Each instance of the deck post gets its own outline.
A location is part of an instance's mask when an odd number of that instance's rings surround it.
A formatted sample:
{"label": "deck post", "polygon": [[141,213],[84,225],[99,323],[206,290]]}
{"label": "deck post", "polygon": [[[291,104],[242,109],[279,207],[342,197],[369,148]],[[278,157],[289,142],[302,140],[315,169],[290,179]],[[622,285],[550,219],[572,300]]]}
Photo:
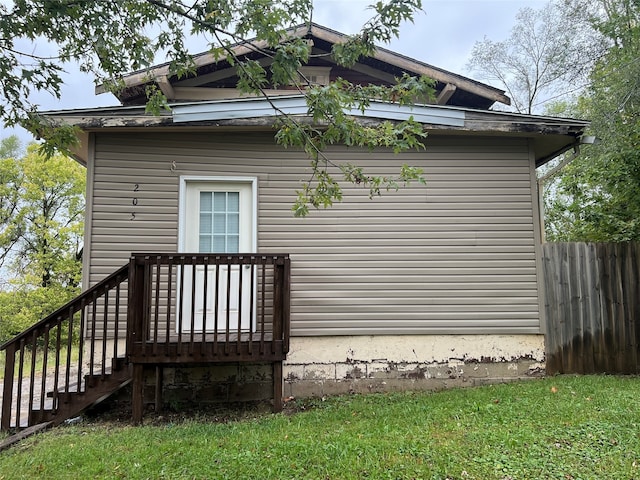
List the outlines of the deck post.
{"label": "deck post", "polygon": [[139,305],[140,301],[139,296],[138,284],[141,280],[137,277],[136,260],[133,256],[130,258],[129,269],[128,291],[127,312],[126,345],[126,355],[128,356],[133,353],[133,344],[137,336],[137,329],[139,310]]}
{"label": "deck post", "polygon": [[132,387],[132,421],[136,426],[142,423],[144,404],[144,364],[137,363],[133,364]]}
{"label": "deck post", "polygon": [[282,403],[283,397],[283,361],[276,361],[272,363],[273,389],[273,412],[277,413],[281,412],[283,407]]}
{"label": "deck post", "polygon": [[273,332],[272,353],[276,353],[276,344],[284,339],[282,337],[283,333],[283,293],[284,271],[284,267],[283,263],[278,261],[274,263],[273,311]]}
{"label": "deck post", "polygon": [[290,293],[290,283],[291,279],[290,274],[290,260],[288,256],[284,259],[283,272],[282,305],[282,317],[283,339],[283,353],[285,354],[289,352],[290,346],[290,312],[291,306]]}
{"label": "deck post", "polygon": [[[2,410],[0,413],[0,431],[8,431],[11,427],[12,406],[13,400],[13,389],[15,364],[16,344],[12,343],[7,346],[5,351],[6,357],[3,384]],[[16,421],[17,425],[19,426],[19,420]]]}

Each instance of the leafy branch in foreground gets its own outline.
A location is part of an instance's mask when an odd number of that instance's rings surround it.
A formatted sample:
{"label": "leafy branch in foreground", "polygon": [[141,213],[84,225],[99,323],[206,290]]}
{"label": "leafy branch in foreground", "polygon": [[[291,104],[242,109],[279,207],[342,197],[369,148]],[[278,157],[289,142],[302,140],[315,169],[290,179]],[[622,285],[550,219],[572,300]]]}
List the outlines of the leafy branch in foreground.
{"label": "leafy branch in foreground", "polygon": [[[294,27],[309,24],[313,9],[313,0],[242,0],[234,2],[219,0],[121,0],[110,2],[99,0],[16,0],[10,4],[0,3],[0,118],[8,125],[22,124],[37,136],[46,139],[50,149],[67,147],[75,135],[71,129],[54,129],[45,123],[29,100],[33,92],[45,91],[59,98],[63,81],[62,74],[66,62],[78,62],[81,70],[96,75],[96,81],[115,93],[125,86],[124,75],[133,70],[148,71],[159,54],[168,60],[169,76],[183,78],[195,74],[195,64],[185,45],[192,34],[204,36],[210,41],[210,52],[237,68],[239,90],[246,94],[260,95],[271,101],[265,90],[280,85],[294,85],[306,97],[311,123],[302,123],[279,110],[277,139],[283,146],[300,148],[310,156],[312,173],[298,198],[304,205],[329,206],[342,198],[340,186],[327,169],[336,163],[323,152],[327,145],[339,143],[366,148],[386,147],[396,152],[423,147],[424,131],[411,119],[395,124],[385,122],[375,125],[357,122],[348,111],[365,111],[372,99],[409,104],[427,100],[433,93],[433,83],[426,79],[404,77],[394,86],[359,86],[340,79],[326,87],[311,85],[300,69],[312,59],[311,44],[294,34]],[[401,23],[410,20],[422,6],[421,0],[386,0],[371,4],[372,17],[358,33],[332,48],[331,56],[341,66],[350,67],[362,57],[373,54],[376,43],[386,43],[398,36]],[[422,178],[418,169],[406,169],[396,178],[368,176],[352,166],[339,166],[345,180],[366,185],[372,197],[385,189],[397,188],[401,182]],[[166,98],[153,82],[160,80],[150,77],[151,87],[147,88],[148,110],[155,112],[167,107]],[[237,55],[233,47],[241,44],[269,59],[264,63]],[[32,50],[32,44],[42,38],[55,45],[55,52]],[[293,208],[298,215],[309,211],[297,205]]]}

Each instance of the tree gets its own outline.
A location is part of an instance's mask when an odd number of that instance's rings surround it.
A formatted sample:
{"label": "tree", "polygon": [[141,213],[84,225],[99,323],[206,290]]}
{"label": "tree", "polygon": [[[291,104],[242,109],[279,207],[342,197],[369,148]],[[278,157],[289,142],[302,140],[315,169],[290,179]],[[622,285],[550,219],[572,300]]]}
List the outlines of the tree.
{"label": "tree", "polygon": [[573,10],[570,16],[562,2],[550,2],[541,9],[523,8],[517,14],[515,24],[508,39],[501,41],[495,41],[487,38],[475,43],[467,68],[485,80],[499,84],[505,89],[512,100],[512,106],[519,113],[531,114],[541,110],[542,105],[552,99],[578,92],[584,85],[593,63],[602,52],[601,44],[594,30],[586,23],[587,19],[579,10]]}
{"label": "tree", "polygon": [[640,2],[636,0],[600,0],[596,2],[577,0],[570,0],[569,4],[574,8],[589,12],[591,25],[607,40],[608,50],[595,66],[591,74],[589,87],[573,108],[577,114],[591,119],[589,134],[598,137],[599,143],[582,149],[582,153],[564,170],[552,187],[553,195],[547,197],[547,237],[552,240],[593,241],[640,241],[640,61]]}
{"label": "tree", "polygon": [[18,228],[16,223],[12,221],[17,209],[21,183],[21,176],[16,159],[21,154],[21,146],[17,136],[12,136],[0,141],[0,244],[4,248],[0,255],[0,269],[4,264],[7,256],[10,251],[17,240]]}
{"label": "tree", "polygon": [[[0,160],[0,170],[12,196],[12,202],[2,202],[10,206],[0,226],[0,255],[5,264],[3,268],[12,276],[12,280],[3,286],[0,296],[0,341],[21,331],[75,296],[79,288],[81,269],[81,250],[83,230],[85,171],[78,163],[63,155],[46,156],[42,154],[38,145],[33,144],[28,147],[25,155],[8,157]],[[15,153],[15,137],[0,142],[0,153]]]}
{"label": "tree", "polygon": [[[114,91],[122,87],[123,73],[150,67],[159,51],[170,62],[172,74],[182,77],[194,72],[194,64],[186,49],[188,35],[202,35],[211,40],[210,50],[238,67],[239,87],[243,92],[263,95],[267,80],[276,85],[297,82],[300,76],[297,70],[309,60],[311,48],[307,42],[288,33],[288,27],[309,22],[312,15],[313,0],[242,0],[231,2],[224,0],[15,0],[9,6],[0,2],[0,90],[0,118],[10,125],[20,123],[37,136],[46,139],[48,151],[66,146],[75,139],[71,129],[54,129],[45,123],[29,100],[30,93],[41,89],[59,97],[64,62],[77,61],[83,71],[93,73],[98,81]],[[344,143],[370,148],[384,146],[397,150],[423,147],[424,131],[413,119],[398,123],[385,122],[378,129],[364,126],[344,116],[343,107],[365,109],[372,97],[409,104],[414,98],[432,94],[432,81],[405,77],[394,87],[360,87],[341,80],[325,88],[306,85],[303,78],[299,90],[306,94],[313,125],[301,124],[285,114],[279,117],[277,140],[283,145],[302,147],[310,158],[313,174],[299,192],[294,211],[297,215],[305,215],[310,207],[326,207],[341,199],[341,187],[326,168],[334,163],[323,151],[331,143]],[[421,8],[421,0],[386,0],[372,4],[373,16],[358,33],[332,50],[333,57],[340,65],[351,66],[361,57],[372,53],[376,43],[386,43],[399,34],[399,26]],[[422,180],[421,170],[405,166],[395,178],[369,176],[355,165],[339,164],[344,179],[367,186],[372,196],[411,180]],[[269,47],[261,50],[274,61],[267,69],[258,62],[236,58],[230,47],[235,42],[266,41]],[[59,46],[55,57],[45,57],[19,47],[21,41],[44,39]],[[166,105],[166,100],[158,88],[148,88],[148,109],[155,112]],[[153,38],[148,32],[158,32]]]}

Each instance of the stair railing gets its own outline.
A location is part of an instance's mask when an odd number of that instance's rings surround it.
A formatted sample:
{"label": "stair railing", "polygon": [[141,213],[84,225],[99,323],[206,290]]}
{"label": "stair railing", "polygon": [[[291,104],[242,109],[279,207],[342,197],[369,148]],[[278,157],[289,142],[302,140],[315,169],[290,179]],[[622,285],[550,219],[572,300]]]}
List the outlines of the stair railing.
{"label": "stair railing", "polygon": [[118,340],[120,324],[126,322],[127,283],[129,275],[129,265],[127,264],[39,322],[0,346],[0,351],[6,354],[0,414],[0,430],[21,429],[44,421],[55,414],[61,394],[83,393],[85,376],[106,376],[121,365],[111,361],[126,352],[119,352]]}

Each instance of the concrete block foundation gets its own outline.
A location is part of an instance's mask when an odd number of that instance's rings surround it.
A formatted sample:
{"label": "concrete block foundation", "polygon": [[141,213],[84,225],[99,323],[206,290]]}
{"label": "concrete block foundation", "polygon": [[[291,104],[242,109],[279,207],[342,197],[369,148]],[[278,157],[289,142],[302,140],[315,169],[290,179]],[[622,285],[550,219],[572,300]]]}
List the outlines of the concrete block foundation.
{"label": "concrete block foundation", "polygon": [[305,398],[350,393],[420,390],[433,390],[504,382],[544,375],[544,337],[540,335],[499,336],[493,335],[447,335],[427,336],[406,336],[313,337],[292,338],[292,347],[284,368],[284,393],[286,397]]}
{"label": "concrete block foundation", "polygon": [[[458,336],[454,335],[427,336],[300,337],[291,339],[291,349],[284,366],[284,397],[305,398],[344,394],[420,390],[428,391],[505,382],[544,375],[544,339],[542,335],[497,336],[491,335]],[[162,369],[162,394],[164,406],[177,409],[204,408],[217,404],[243,402],[270,402],[272,393],[272,369],[270,364],[227,364],[212,366],[184,367],[166,367]],[[145,400],[151,404],[155,397],[155,370],[149,369],[146,382]]]}

